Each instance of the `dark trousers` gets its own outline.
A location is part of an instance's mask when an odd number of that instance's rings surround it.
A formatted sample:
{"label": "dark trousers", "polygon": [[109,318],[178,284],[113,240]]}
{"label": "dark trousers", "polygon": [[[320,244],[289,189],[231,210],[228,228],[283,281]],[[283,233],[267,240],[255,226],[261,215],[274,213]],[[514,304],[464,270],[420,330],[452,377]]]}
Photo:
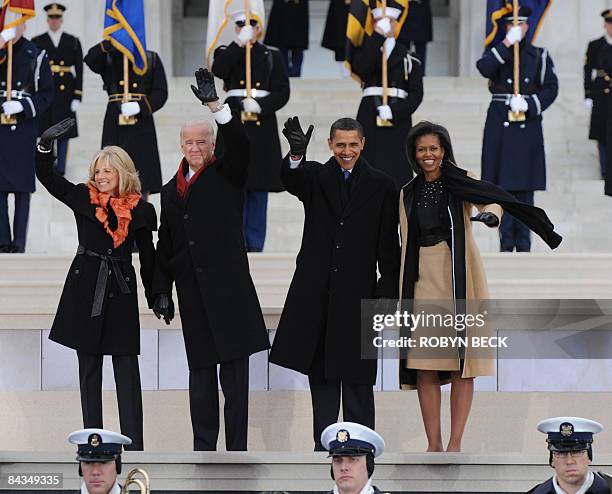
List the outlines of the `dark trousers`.
{"label": "dark trousers", "polygon": [[268,193],[267,191],[247,191],[245,196],[243,218],[244,235],[247,251],[252,252],[259,252],[263,251],[266,233]]}
{"label": "dark trousers", "polygon": [[[531,248],[531,236],[529,228],[523,223],[507,213],[503,214],[499,229],[500,239],[500,251],[505,252],[512,252],[515,247],[517,252],[529,252]],[[534,191],[508,191],[512,194],[520,201],[532,205],[534,204]]]}
{"label": "dark trousers", "polygon": [[326,451],[320,441],[323,430],[328,426],[338,421],[341,400],[342,404],[343,420],[358,423],[374,429],[375,417],[374,394],[372,385],[351,384],[341,381],[329,381],[321,383],[309,376],[309,381],[313,411],[313,429],[314,451]]}
{"label": "dark trousers", "polygon": [[[247,451],[249,375],[249,357],[220,363],[219,378],[225,401],[224,410],[226,449],[230,451]],[[190,412],[194,437],[194,451],[215,451],[218,437],[220,423],[219,418],[219,404],[217,370],[217,364],[203,368],[190,370],[189,381]]]}
{"label": "dark trousers", "polygon": [[280,52],[283,60],[287,69],[287,73],[289,77],[300,77],[303,60],[303,49],[298,49],[280,48]]}
{"label": "dark trousers", "polygon": [[5,248],[12,247],[12,251],[21,253],[25,252],[28,221],[29,217],[30,201],[30,193],[26,192],[17,192],[13,193],[15,200],[14,216],[12,234],[8,211],[8,196],[10,192],[2,192],[0,194],[0,247]]}
{"label": "dark trousers", "polygon": [[57,160],[55,165],[56,171],[63,176],[65,173],[69,139],[67,138],[65,139],[61,139],[57,141]]}
{"label": "dark trousers", "polygon": [[597,141],[600,166],[601,179],[605,179],[607,167],[607,147],[605,142],[601,141]]}
{"label": "dark trousers", "polygon": [[[137,355],[129,355],[121,356],[113,355],[112,360],[117,393],[121,433],[132,439],[132,444],[124,448],[128,450],[143,451],[143,420],[142,397],[138,360]],[[77,351],[79,366],[79,373],[81,400],[84,428],[103,428],[102,393],[102,373],[103,355],[95,355]]]}

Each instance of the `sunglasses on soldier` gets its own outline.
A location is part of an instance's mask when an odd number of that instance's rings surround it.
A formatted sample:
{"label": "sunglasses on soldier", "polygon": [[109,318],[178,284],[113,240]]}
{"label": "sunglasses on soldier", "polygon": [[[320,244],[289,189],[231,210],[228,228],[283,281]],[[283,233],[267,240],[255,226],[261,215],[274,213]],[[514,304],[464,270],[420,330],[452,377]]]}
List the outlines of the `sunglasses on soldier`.
{"label": "sunglasses on soldier", "polygon": [[[235,22],[236,26],[237,26],[240,28],[244,27],[246,25],[246,21],[244,20],[240,20]],[[253,27],[257,26],[258,22],[256,19],[250,19],[249,24]]]}

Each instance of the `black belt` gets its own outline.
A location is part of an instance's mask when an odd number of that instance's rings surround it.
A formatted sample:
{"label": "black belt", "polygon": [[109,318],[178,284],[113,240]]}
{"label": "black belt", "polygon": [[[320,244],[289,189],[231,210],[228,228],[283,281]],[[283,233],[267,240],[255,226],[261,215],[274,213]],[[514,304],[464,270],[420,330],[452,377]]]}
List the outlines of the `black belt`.
{"label": "black belt", "polygon": [[109,273],[109,262],[120,289],[123,294],[130,294],[131,292],[123,276],[123,274],[119,266],[119,262],[127,262],[132,259],[126,258],[120,258],[101,254],[87,249],[83,246],[79,245],[77,251],[77,255],[87,255],[92,257],[96,257],[100,259],[100,265],[97,278],[91,315],[92,318],[101,315]]}

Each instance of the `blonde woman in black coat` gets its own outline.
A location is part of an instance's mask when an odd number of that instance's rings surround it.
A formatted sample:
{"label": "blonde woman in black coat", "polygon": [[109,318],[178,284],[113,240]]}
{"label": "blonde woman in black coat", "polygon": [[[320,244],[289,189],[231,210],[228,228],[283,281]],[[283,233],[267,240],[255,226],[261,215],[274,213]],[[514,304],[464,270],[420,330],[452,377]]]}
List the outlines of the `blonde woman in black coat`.
{"label": "blonde woman in black coat", "polygon": [[102,428],[102,364],[104,355],[112,355],[120,418],[121,432],[132,439],[131,450],[143,450],[142,404],[138,357],[140,350],[140,332],[136,277],[132,262],[132,246],[136,243],[139,251],[141,276],[147,300],[151,300],[151,285],[155,259],[152,231],[156,230],[157,220],[153,206],[141,199],[139,178],[133,162],[124,150],[115,146],[105,147],[95,155],[91,163],[87,183],[74,184],[61,176],[53,169],[54,157],[52,153],[53,142],[69,133],[75,124],[74,119],[69,118],[49,128],[42,135],[36,152],[36,174],[39,180],[52,195],[72,210],[76,221],[79,243],[76,255],[69,270],[49,338],[54,341],[77,351],[83,420],[85,428]]}

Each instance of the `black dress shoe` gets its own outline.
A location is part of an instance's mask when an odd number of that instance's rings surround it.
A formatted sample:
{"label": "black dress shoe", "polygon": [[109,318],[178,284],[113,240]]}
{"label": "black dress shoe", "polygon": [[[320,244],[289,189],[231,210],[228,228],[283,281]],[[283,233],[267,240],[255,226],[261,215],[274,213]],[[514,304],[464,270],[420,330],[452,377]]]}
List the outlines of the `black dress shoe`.
{"label": "black dress shoe", "polygon": [[11,246],[9,245],[0,245],[0,253],[10,253],[11,251]]}
{"label": "black dress shoe", "polygon": [[12,253],[23,253],[25,252],[25,248],[22,248],[17,246],[13,244],[12,244],[9,246],[10,248],[9,252]]}

